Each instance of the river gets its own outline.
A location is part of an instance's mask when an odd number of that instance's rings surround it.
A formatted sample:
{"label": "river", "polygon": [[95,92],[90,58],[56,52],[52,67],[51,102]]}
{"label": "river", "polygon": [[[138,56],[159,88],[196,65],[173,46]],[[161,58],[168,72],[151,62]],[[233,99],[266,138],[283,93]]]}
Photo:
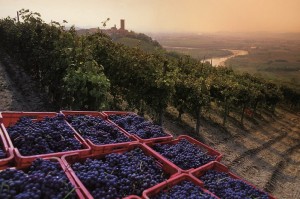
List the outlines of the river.
{"label": "river", "polygon": [[248,53],[248,51],[244,50],[237,50],[225,49],[223,50],[227,50],[231,52],[233,54],[228,56],[222,57],[218,57],[207,59],[204,61],[212,62],[212,66],[225,66],[225,61],[234,57],[239,56],[247,55]]}
{"label": "river", "polygon": [[[221,49],[224,50],[231,51],[232,55],[230,55],[222,57],[215,57],[203,60],[211,63],[212,61],[212,66],[225,66],[225,61],[232,58],[237,56],[241,56],[249,54],[248,51],[244,50],[240,50],[234,49],[236,50],[228,49]],[[175,49],[191,50],[200,49],[202,48],[192,47],[185,47],[163,46],[164,48],[169,49]]]}

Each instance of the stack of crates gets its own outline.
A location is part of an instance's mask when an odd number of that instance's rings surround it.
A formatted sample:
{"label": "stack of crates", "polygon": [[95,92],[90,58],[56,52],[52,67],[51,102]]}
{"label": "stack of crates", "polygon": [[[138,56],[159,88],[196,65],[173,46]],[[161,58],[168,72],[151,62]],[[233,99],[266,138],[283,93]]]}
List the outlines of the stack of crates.
{"label": "stack of crates", "polygon": [[[81,181],[73,170],[72,165],[77,162],[82,162],[89,158],[92,159],[104,159],[107,154],[117,153],[121,154],[139,148],[148,156],[152,157],[158,165],[169,178],[167,180],[145,189],[141,195],[130,195],[123,197],[128,199],[141,198],[147,199],[155,196],[161,192],[169,189],[183,181],[189,181],[198,186],[205,192],[216,198],[220,198],[204,188],[205,184],[199,179],[207,170],[215,170],[227,173],[234,179],[242,179],[229,171],[227,167],[221,164],[222,155],[218,152],[210,147],[188,136],[184,135],[180,136],[175,140],[171,134],[164,132],[164,136],[155,136],[152,138],[143,138],[134,133],[128,131],[120,126],[111,119],[111,116],[118,116],[125,117],[128,115],[136,115],[132,112],[126,112],[106,111],[102,112],[92,111],[63,111],[59,113],[51,112],[0,112],[0,119],[1,124],[0,133],[1,143],[2,150],[6,153],[6,157],[0,160],[0,170],[13,167],[22,170],[26,170],[36,158],[48,159],[59,162],[66,175],[75,189],[78,198],[93,198],[91,193]],[[42,120],[46,117],[53,117],[58,114],[63,115],[66,123],[74,133],[74,137],[82,144],[83,148],[78,150],[65,151],[54,153],[26,156],[20,153],[19,149],[15,146],[8,133],[7,128],[14,125],[22,117],[29,117],[34,121],[38,121]],[[127,137],[129,141],[120,143],[102,144],[95,144],[90,140],[85,138],[66,119],[69,116],[80,116],[98,117],[99,118],[115,126],[123,135]],[[184,169],[153,149],[156,144],[163,145],[174,145],[184,139],[186,140],[209,155],[215,157],[214,161],[207,163],[196,168]],[[249,182],[243,181],[252,186]],[[275,198],[269,195],[270,199]]]}

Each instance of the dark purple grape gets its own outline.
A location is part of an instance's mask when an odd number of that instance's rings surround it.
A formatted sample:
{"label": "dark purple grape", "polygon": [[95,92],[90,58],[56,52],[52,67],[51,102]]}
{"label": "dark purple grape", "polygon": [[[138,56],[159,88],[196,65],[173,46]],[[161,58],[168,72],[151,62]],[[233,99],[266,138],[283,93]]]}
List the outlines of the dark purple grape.
{"label": "dark purple grape", "polygon": [[268,194],[257,189],[249,185],[241,180],[230,177],[227,173],[214,170],[208,170],[204,175],[199,178],[204,182],[204,187],[217,196],[223,199],[241,198],[250,199],[254,198],[265,199],[269,199]]}
{"label": "dark purple grape", "polygon": [[13,143],[14,147],[18,148],[21,154],[26,156],[31,155],[45,154],[52,153],[68,151],[73,150],[78,150],[83,148],[83,145],[75,138],[75,134],[72,130],[64,120],[63,116],[59,115],[51,118],[47,117],[40,121],[34,122],[28,117],[21,117],[18,122],[14,125],[7,128],[8,133]]}
{"label": "dark purple grape", "polygon": [[7,157],[6,153],[1,147],[1,142],[0,145],[0,159],[3,159]]}
{"label": "dark purple grape", "polygon": [[106,155],[103,159],[87,159],[83,162],[77,162],[72,165],[72,169],[81,181],[90,192],[94,198],[121,198],[130,195],[141,195],[144,190],[157,184],[165,180],[169,177],[166,173],[164,173],[161,167],[157,165],[154,158],[146,155],[144,153],[139,147],[123,154],[114,153]]}
{"label": "dark purple grape", "polygon": [[97,145],[111,144],[118,143],[126,142],[130,142],[131,140],[127,137],[114,125],[104,120],[99,117],[95,117],[86,115],[87,116],[79,115],[67,115],[66,119],[76,131],[80,133],[80,134],[83,138],[88,139],[93,143]]}
{"label": "dark purple grape", "polygon": [[50,199],[54,198],[59,199],[68,198],[72,199],[76,197],[75,189],[68,179],[61,167],[59,163],[48,160],[36,159],[29,168],[27,173],[22,170],[11,168],[5,169],[0,172],[0,198],[11,199]]}
{"label": "dark purple grape", "polygon": [[173,198],[180,199],[215,199],[217,198],[213,196],[208,193],[204,192],[200,187],[189,181],[185,181],[187,180],[181,182],[166,190],[161,191],[160,193],[150,198],[157,199],[175,199]]}
{"label": "dark purple grape", "polygon": [[179,143],[173,144],[154,144],[153,149],[172,162],[176,165],[185,170],[202,166],[216,159],[216,157],[208,155],[208,154],[203,151],[198,147],[187,140],[183,139],[178,142]]}
{"label": "dark purple grape", "polygon": [[165,132],[164,134],[162,127],[158,125],[155,125],[149,121],[147,121],[142,117],[135,114],[127,114],[123,115],[110,115],[109,118],[111,120],[131,134],[134,134],[143,139],[146,139],[169,136]]}

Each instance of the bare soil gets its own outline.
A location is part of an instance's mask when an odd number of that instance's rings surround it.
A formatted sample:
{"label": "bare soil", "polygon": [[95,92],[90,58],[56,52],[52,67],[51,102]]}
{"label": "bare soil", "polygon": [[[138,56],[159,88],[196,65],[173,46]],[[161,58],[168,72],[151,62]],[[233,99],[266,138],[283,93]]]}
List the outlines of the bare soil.
{"label": "bare soil", "polygon": [[221,153],[223,156],[221,163],[225,164],[231,171],[259,188],[268,192],[277,198],[288,199],[300,199],[300,112],[292,112],[283,108],[276,109],[275,115],[267,112],[263,112],[254,119],[248,118],[244,121],[244,126],[240,125],[238,121],[238,115],[232,115],[225,127],[220,126],[222,119],[216,110],[210,111],[215,113],[205,114],[201,122],[202,126],[199,134],[196,135],[192,127],[195,126],[195,122],[189,115],[183,115],[182,120],[174,122],[177,115],[175,109],[169,108],[164,127],[171,133],[176,136],[183,134],[187,134],[207,144]]}
{"label": "bare soil", "polygon": [[32,79],[25,73],[23,69],[13,62],[11,58],[0,49],[0,111],[46,111],[46,106],[42,99],[42,96],[38,95],[37,87]]}
{"label": "bare soil", "polygon": [[[223,158],[221,162],[229,167],[231,171],[260,188],[272,194],[277,198],[290,199],[300,199],[300,113],[287,110],[283,108],[276,109],[275,115],[263,111],[253,119],[245,117],[244,127],[238,121],[239,115],[231,115],[225,128],[221,125],[222,119],[217,109],[205,114],[201,121],[201,130],[200,134],[195,134],[193,128],[196,122],[188,115],[184,114],[181,121],[176,120],[177,114],[176,110],[170,107],[167,112],[164,122],[164,127],[175,136],[182,134],[187,134],[209,145],[223,154]],[[24,71],[5,54],[0,49],[0,111],[49,111],[51,107],[46,107],[41,96],[37,94],[36,86],[32,80],[26,75]]]}

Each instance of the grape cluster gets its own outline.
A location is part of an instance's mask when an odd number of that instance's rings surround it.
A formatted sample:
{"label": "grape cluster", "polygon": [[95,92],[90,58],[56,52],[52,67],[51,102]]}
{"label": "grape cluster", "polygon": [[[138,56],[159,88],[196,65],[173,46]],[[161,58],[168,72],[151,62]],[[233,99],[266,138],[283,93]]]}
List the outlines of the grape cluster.
{"label": "grape cluster", "polygon": [[85,115],[68,115],[67,117],[66,115],[66,119],[75,129],[84,137],[82,138],[88,139],[93,143],[98,145],[109,144],[125,142],[129,142],[132,141],[121,132],[119,130],[116,126],[98,117],[96,117]]}
{"label": "grape cluster", "polygon": [[75,189],[66,176],[59,163],[48,160],[36,159],[29,168],[27,172],[13,168],[9,168],[1,171],[0,174],[0,198],[11,199],[51,199],[76,198]]}
{"label": "grape cluster", "polygon": [[18,148],[22,155],[31,155],[44,154],[74,150],[82,149],[83,147],[81,143],[75,138],[75,134],[72,130],[64,120],[64,116],[59,114],[56,116],[51,118],[47,117],[40,121],[34,122],[28,117],[21,117],[18,122],[14,125],[7,128],[8,133],[13,143],[14,147]]}
{"label": "grape cluster", "polygon": [[101,159],[86,159],[83,163],[77,162],[72,164],[72,168],[77,176],[94,197],[95,198],[106,198],[104,199],[121,198],[130,195],[141,195],[144,190],[157,184],[167,179],[168,175],[164,173],[161,167],[157,165],[154,158],[146,155],[140,148],[136,148],[123,154],[115,153],[109,154]]}
{"label": "grape cluster", "polygon": [[135,114],[126,114],[124,115],[110,115],[109,118],[110,119],[129,133],[134,134],[143,139],[147,139],[167,136],[167,134],[163,132],[163,131],[162,127],[158,125],[154,125],[151,121],[147,121],[142,117]]}
{"label": "grape cluster", "polygon": [[249,185],[241,180],[232,178],[226,173],[213,170],[208,170],[204,175],[199,178],[204,182],[205,188],[219,197],[225,199],[241,198],[248,199],[256,198],[263,199],[267,199],[269,198],[267,194]]}
{"label": "grape cluster", "polygon": [[0,142],[0,159],[3,159],[7,157],[6,152],[2,149],[1,144]]}
{"label": "grape cluster", "polygon": [[199,167],[208,163],[215,160],[216,157],[208,155],[198,147],[187,140],[185,139],[181,139],[178,143],[174,144],[155,144],[153,147],[154,150],[158,152],[176,165],[185,170]]}
{"label": "grape cluster", "polygon": [[215,199],[217,198],[213,196],[208,193],[204,192],[200,187],[189,181],[185,181],[187,180],[180,182],[180,183],[173,186],[172,188],[162,191],[158,194],[150,198],[157,199],[175,199],[173,198],[182,199]]}
{"label": "grape cluster", "polygon": [[0,159],[3,159],[7,157],[5,152],[1,149],[0,150]]}

